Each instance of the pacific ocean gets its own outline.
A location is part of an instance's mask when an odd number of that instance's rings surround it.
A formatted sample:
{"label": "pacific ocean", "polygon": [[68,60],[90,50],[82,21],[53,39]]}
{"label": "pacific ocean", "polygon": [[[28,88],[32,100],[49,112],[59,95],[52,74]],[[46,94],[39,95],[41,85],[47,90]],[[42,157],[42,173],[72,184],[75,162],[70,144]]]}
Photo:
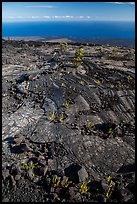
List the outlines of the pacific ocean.
{"label": "pacific ocean", "polygon": [[2,37],[6,37],[11,36],[9,37],[24,36],[50,36],[50,37],[54,36],[67,37],[88,38],[127,38],[134,39],[135,37],[135,22],[121,22],[117,21],[113,22],[114,21],[105,22],[107,21],[101,22],[96,21],[91,21],[67,22],[55,21],[53,22],[3,22],[2,25]]}

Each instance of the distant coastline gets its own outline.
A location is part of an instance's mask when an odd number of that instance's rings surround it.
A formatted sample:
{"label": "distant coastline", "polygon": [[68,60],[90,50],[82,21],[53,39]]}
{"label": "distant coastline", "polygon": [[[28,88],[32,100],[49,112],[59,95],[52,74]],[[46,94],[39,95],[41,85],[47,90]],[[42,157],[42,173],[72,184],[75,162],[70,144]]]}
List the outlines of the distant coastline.
{"label": "distant coastline", "polygon": [[[131,46],[135,47],[135,39],[131,38],[80,38],[70,37],[52,36],[33,36],[11,37],[9,35],[10,40],[14,40],[21,41],[21,40],[26,41],[30,41],[45,42],[58,43],[62,42],[73,43],[91,44],[102,45],[119,46],[126,46],[124,47]],[[7,37],[3,37],[1,38],[6,40],[9,38]]]}

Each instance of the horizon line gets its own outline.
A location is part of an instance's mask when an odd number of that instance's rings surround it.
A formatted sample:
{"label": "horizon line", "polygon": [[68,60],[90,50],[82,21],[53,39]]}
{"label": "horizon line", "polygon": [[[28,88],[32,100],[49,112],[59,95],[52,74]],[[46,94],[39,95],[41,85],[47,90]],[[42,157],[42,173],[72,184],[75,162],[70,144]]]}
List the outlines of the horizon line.
{"label": "horizon line", "polygon": [[2,21],[2,23],[6,23],[7,22],[12,23],[19,22],[17,23],[28,22],[75,22],[82,21],[93,22],[91,21],[100,22],[104,21],[111,22],[116,22],[114,21],[118,22],[116,21],[121,22],[135,22],[135,19],[131,20],[121,20],[123,19],[117,20],[118,19],[111,20],[107,20],[103,19],[105,20],[89,19],[91,20],[87,19],[72,19],[74,20],[66,19],[58,19],[54,20],[56,19],[51,20],[45,19],[47,20],[43,19],[39,19],[35,20],[30,20],[24,21],[26,20],[18,21],[19,20],[12,21],[10,20]]}

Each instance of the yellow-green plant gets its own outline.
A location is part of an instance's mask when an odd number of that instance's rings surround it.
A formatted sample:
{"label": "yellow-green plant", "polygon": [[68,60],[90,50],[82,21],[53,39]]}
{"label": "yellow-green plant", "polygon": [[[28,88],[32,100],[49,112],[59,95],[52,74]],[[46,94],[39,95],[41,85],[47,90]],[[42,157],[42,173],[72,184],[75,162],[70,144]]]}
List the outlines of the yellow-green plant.
{"label": "yellow-green plant", "polygon": [[61,87],[65,87],[67,86],[63,83],[61,83]]}
{"label": "yellow-green plant", "polygon": [[113,128],[109,128],[108,133],[111,134],[113,130],[111,129]]}
{"label": "yellow-green plant", "polygon": [[81,49],[75,51],[75,55],[76,57],[72,60],[74,61],[72,61],[75,66],[78,66],[82,64],[82,62],[83,64],[82,57],[84,53],[84,49],[83,48],[79,48]]}
{"label": "yellow-green plant", "polygon": [[58,187],[60,183],[61,180],[60,179],[57,175],[54,177],[53,176],[52,182],[54,187]]}
{"label": "yellow-green plant", "polygon": [[80,83],[80,84],[84,85],[85,83],[85,82],[81,80]]}
{"label": "yellow-green plant", "polygon": [[69,107],[69,102],[67,100],[65,104],[66,109],[70,108]]}
{"label": "yellow-green plant", "polygon": [[113,183],[110,176],[106,179],[107,183],[108,181],[109,187],[106,193],[106,198],[109,199],[110,195],[113,185]]}
{"label": "yellow-green plant", "polygon": [[133,78],[129,75],[128,74],[127,80],[128,78],[128,82]]}
{"label": "yellow-green plant", "polygon": [[113,89],[114,87],[114,85],[112,84],[109,86],[107,86]]}
{"label": "yellow-green plant", "polygon": [[106,181],[109,183],[111,181],[111,177],[110,176],[106,178]]}
{"label": "yellow-green plant", "polygon": [[81,194],[85,194],[89,189],[87,185],[88,184],[92,181],[90,180],[86,181],[83,181],[83,182],[80,187],[80,192]]}
{"label": "yellow-green plant", "polygon": [[68,181],[69,178],[67,176],[64,180],[63,178],[63,182],[61,183],[62,187],[67,188],[72,182],[73,181]]}
{"label": "yellow-green plant", "polygon": [[64,43],[60,43],[60,48],[62,52],[66,52],[68,47],[68,45],[65,41]]}
{"label": "yellow-green plant", "polygon": [[[25,162],[22,164],[22,167],[24,170],[29,172],[29,171],[34,169],[36,165],[37,167],[38,163],[35,163],[35,164],[31,161],[29,165]],[[32,180],[34,179],[35,175],[35,174],[31,172],[31,174],[28,173],[28,177]]]}
{"label": "yellow-green plant", "polygon": [[36,165],[37,167],[38,163],[35,163],[35,164],[31,161],[29,165],[25,162],[23,163],[22,168],[28,171],[29,170],[31,170],[35,168]]}
{"label": "yellow-green plant", "polygon": [[87,128],[92,129],[90,128],[94,127],[94,124],[92,122],[88,122],[86,125]]}
{"label": "yellow-green plant", "polygon": [[83,48],[79,48],[81,49],[75,51],[76,58],[77,57],[82,57],[84,53],[84,49]]}
{"label": "yellow-green plant", "polygon": [[95,83],[98,84],[98,85],[103,83],[103,80],[102,82],[99,80],[95,80]]}
{"label": "yellow-green plant", "polygon": [[60,117],[59,118],[60,123],[63,123],[63,119],[64,118]]}
{"label": "yellow-green plant", "polygon": [[55,112],[53,112],[50,117],[50,121],[53,121],[55,116]]}
{"label": "yellow-green plant", "polygon": [[74,66],[78,66],[82,64],[83,62],[81,58],[79,57],[75,57],[77,58],[74,58],[72,62],[73,62]]}

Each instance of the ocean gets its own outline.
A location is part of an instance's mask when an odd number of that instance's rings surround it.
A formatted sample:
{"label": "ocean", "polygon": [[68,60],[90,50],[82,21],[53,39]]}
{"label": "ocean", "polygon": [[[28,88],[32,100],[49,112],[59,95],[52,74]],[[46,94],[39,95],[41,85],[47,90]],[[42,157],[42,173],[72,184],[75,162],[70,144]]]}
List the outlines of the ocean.
{"label": "ocean", "polygon": [[6,37],[11,36],[9,37],[32,36],[51,36],[49,37],[55,36],[64,37],[89,38],[123,38],[134,39],[135,37],[135,23],[133,22],[94,22],[96,21],[88,22],[83,21],[79,22],[61,22],[56,21],[52,22],[3,22],[2,25],[2,37]]}

